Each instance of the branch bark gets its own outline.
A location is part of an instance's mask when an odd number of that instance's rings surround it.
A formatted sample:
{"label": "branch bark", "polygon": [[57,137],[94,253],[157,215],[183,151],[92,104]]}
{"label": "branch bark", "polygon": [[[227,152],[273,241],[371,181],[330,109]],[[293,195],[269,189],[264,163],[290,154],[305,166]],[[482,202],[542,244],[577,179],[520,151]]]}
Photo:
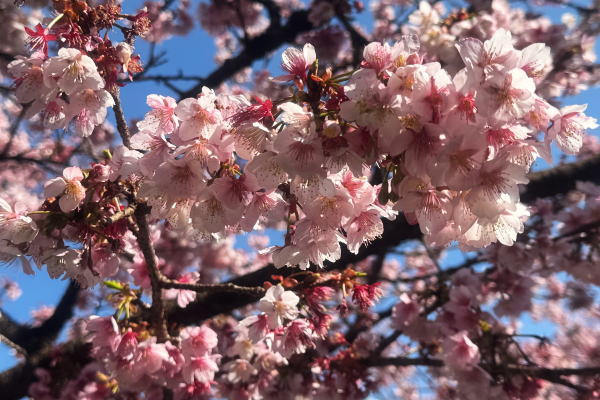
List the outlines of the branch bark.
{"label": "branch bark", "polygon": [[[49,367],[56,358],[61,356],[54,351],[52,344],[64,327],[66,323],[73,315],[73,311],[80,288],[75,282],[71,281],[51,317],[38,327],[21,326],[4,313],[0,319],[0,332],[14,343],[22,348],[27,356],[24,362],[10,369],[0,373],[0,392],[4,400],[17,400],[26,395],[30,384],[35,380],[35,367]],[[82,365],[86,364],[90,361],[87,351],[81,352],[85,345],[68,345],[63,354],[68,353],[72,346],[76,346],[77,350],[73,352],[74,357],[66,357],[70,369],[77,365],[75,361],[80,359],[85,360]]]}
{"label": "branch bark", "polygon": [[[579,385],[565,379],[566,376],[578,376],[583,377],[600,375],[600,366],[585,367],[577,368],[556,368],[558,369],[528,366],[515,366],[511,367],[502,367],[496,371],[490,371],[502,375],[526,375],[558,384],[574,389],[580,392],[588,392],[592,390],[585,386]],[[414,366],[443,367],[444,364],[442,360],[423,357],[416,358],[402,357],[378,357],[365,360],[364,364],[370,367],[397,366],[397,367]]]}
{"label": "branch bark", "polygon": [[167,329],[165,317],[164,305],[162,297],[161,278],[161,274],[159,270],[155,251],[151,239],[146,215],[147,213],[146,206],[138,205],[135,210],[134,215],[138,230],[134,231],[136,237],[141,250],[143,254],[151,281],[152,299],[152,305],[150,310],[152,321],[152,325],[155,329],[155,333],[159,342],[163,342],[167,340],[169,336]]}
{"label": "branch bark", "polygon": [[130,138],[130,134],[129,130],[120,101],[120,88],[115,85],[110,91],[111,96],[113,97],[114,103],[113,110],[115,114],[117,129],[121,137],[124,147],[131,148]]}
{"label": "branch bark", "polygon": [[[224,63],[205,78],[189,89],[181,93],[180,98],[193,97],[200,92],[203,86],[212,88],[216,88],[244,68],[251,66],[254,61],[261,59],[284,44],[293,42],[298,35],[313,29],[313,24],[308,20],[308,10],[300,10],[292,13],[284,25],[276,23],[277,19],[272,19],[270,24],[266,31],[255,37],[249,39],[242,50],[235,56],[225,61]],[[262,4],[269,3],[265,0]]]}
{"label": "branch bark", "polygon": [[53,315],[38,327],[28,328],[22,329],[13,342],[21,346],[30,354],[34,354],[40,351],[44,348],[52,344],[64,327],[66,323],[73,315],[74,308],[80,289],[78,285],[75,281],[71,280],[60,301],[56,307]]}

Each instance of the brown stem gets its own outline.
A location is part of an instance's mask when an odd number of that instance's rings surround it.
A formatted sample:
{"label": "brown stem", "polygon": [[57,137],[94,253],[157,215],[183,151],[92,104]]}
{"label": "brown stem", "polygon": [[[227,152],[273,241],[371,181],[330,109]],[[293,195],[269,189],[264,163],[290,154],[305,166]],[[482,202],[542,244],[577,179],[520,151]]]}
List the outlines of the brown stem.
{"label": "brown stem", "polygon": [[[181,94],[180,98],[192,97],[199,93],[204,86],[215,88],[235,75],[236,73],[244,68],[251,66],[253,62],[262,58],[271,52],[276,51],[282,44],[293,42],[298,35],[314,28],[308,17],[308,10],[300,10],[292,13],[287,20],[285,25],[279,25],[279,18],[275,18],[271,17],[271,23],[265,32],[253,38],[249,39],[242,50],[235,56],[227,60],[204,79],[199,82],[191,88]],[[269,12],[275,12],[275,8],[268,6],[269,1],[262,1]]]}
{"label": "brown stem", "polygon": [[11,148],[15,137],[19,127],[27,112],[29,108],[31,103],[23,104],[18,116],[16,117],[11,126],[9,132],[9,140],[2,151],[0,155],[4,156],[8,154]]}
{"label": "brown stem", "polygon": [[129,130],[123,111],[120,100],[120,88],[115,85],[111,88],[110,93],[113,98],[114,102],[113,110],[115,114],[117,129],[121,137],[124,147],[131,148],[130,138],[130,134]]}
{"label": "brown stem", "polygon": [[194,291],[200,293],[241,293],[255,296],[259,298],[263,296],[265,292],[264,288],[259,286],[253,287],[248,287],[236,285],[232,283],[211,284],[189,283],[178,282],[167,278],[163,276],[160,282],[162,288],[167,289],[178,289]]}
{"label": "brown stem", "polygon": [[148,213],[147,206],[141,204],[136,207],[134,215],[138,229],[134,231],[139,246],[143,254],[151,281],[152,301],[151,311],[152,324],[155,329],[158,342],[165,342],[169,337],[165,318],[164,305],[162,297],[161,279],[162,275],[159,270],[155,251],[150,238],[150,234],[146,214]]}

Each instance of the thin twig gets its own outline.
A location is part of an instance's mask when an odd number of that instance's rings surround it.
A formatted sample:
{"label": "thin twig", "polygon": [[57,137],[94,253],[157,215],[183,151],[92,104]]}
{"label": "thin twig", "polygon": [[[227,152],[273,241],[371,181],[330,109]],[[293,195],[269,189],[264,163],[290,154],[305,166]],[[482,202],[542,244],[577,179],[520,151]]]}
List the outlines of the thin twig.
{"label": "thin twig", "polygon": [[130,134],[129,130],[123,111],[120,100],[120,88],[115,85],[110,92],[113,98],[114,102],[113,111],[114,111],[117,125],[117,129],[121,137],[124,147],[131,148],[130,138]]}
{"label": "thin twig", "polygon": [[10,128],[9,133],[9,139],[7,143],[1,153],[0,156],[4,156],[8,154],[11,148],[15,137],[19,127],[28,109],[29,109],[30,103],[23,105],[18,115],[13,122]]}
{"label": "thin twig", "polygon": [[257,297],[262,297],[266,291],[262,286],[251,287],[241,286],[230,283],[213,284],[191,283],[185,283],[172,280],[163,277],[160,282],[163,289],[178,289],[194,291],[200,293],[215,293],[219,292],[226,293],[241,293],[253,295]]}

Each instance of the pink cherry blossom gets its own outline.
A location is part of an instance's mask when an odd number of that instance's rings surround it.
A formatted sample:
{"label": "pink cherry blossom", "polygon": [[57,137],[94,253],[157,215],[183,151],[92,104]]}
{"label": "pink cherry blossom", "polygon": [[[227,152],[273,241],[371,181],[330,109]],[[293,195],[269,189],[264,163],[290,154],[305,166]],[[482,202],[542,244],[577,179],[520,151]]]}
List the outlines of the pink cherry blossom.
{"label": "pink cherry blossom", "polygon": [[476,366],[480,360],[480,356],[478,348],[469,338],[463,330],[449,337],[444,341],[443,348],[443,360],[452,368],[458,370],[468,370]]}
{"label": "pink cherry blossom", "polygon": [[58,57],[53,57],[46,61],[44,65],[44,82],[46,86],[51,87],[56,86],[69,95],[85,89],[98,90],[104,88],[104,81],[97,71],[96,65],[91,58],[81,52],[80,50],[71,48],[61,48],[58,53]]}
{"label": "pink cherry blossom", "polygon": [[380,283],[373,284],[357,285],[353,288],[352,299],[358,306],[361,310],[365,311],[372,307],[383,295],[381,288],[379,289]]}
{"label": "pink cherry blossom", "polygon": [[177,104],[174,98],[152,94],[147,96],[147,104],[153,109],[145,115],[143,120],[137,123],[137,126],[140,131],[146,131],[151,132],[156,135],[167,134],[171,133],[178,127],[178,119],[175,115],[175,111]]}
{"label": "pink cherry blossom", "polygon": [[205,87],[199,98],[195,99],[185,99],[178,104],[174,111],[177,118],[181,121],[178,132],[178,137],[185,141],[195,139],[199,137],[208,139],[215,132],[222,117],[220,111],[215,108],[215,95],[213,91]]}
{"label": "pink cherry blossom", "polygon": [[92,264],[91,268],[103,278],[107,278],[116,275],[119,270],[119,258],[110,247],[109,245],[100,245],[93,248],[91,256],[92,260]]}
{"label": "pink cherry blossom", "polygon": [[399,297],[399,301],[394,307],[392,312],[392,316],[393,320],[397,327],[401,329],[412,324],[412,323],[419,315],[421,308],[417,301],[405,293],[402,293]]}
{"label": "pink cherry blossom", "polygon": [[595,119],[584,115],[583,112],[588,107],[585,105],[573,105],[564,107],[560,111],[560,115],[553,119],[552,125],[548,130],[546,140],[555,140],[560,148],[568,154],[575,154],[582,148],[584,130],[599,127]]}
{"label": "pink cherry blossom", "polygon": [[67,113],[74,116],[74,124],[76,133],[84,137],[90,136],[95,126],[99,125],[105,120],[107,113],[107,108],[113,106],[114,102],[112,97],[106,90],[100,90],[84,89],[70,97],[70,101]]}
{"label": "pink cherry blossom", "polygon": [[217,334],[211,329],[205,326],[201,326],[199,327],[188,327],[183,330],[180,335],[182,340],[181,347],[184,353],[194,356],[200,356],[210,352],[217,346],[218,342]]}
{"label": "pink cherry blossom", "polygon": [[315,346],[313,341],[314,335],[308,321],[301,319],[296,319],[284,327],[284,333],[282,337],[277,340],[276,347],[281,354],[288,356],[297,353],[301,354],[306,352],[307,349]]}
{"label": "pink cherry blossom", "polygon": [[315,61],[316,57],[314,46],[308,43],[304,45],[303,50],[291,47],[286,49],[282,55],[282,60],[281,67],[289,73],[274,79],[282,81],[297,79],[305,79],[307,68]]}
{"label": "pink cherry blossom", "polygon": [[86,329],[89,335],[89,340],[98,348],[106,347],[112,351],[116,351],[117,347],[121,340],[116,322],[112,317],[105,317],[91,316],[86,323]]}
{"label": "pink cherry blossom", "polygon": [[15,244],[33,241],[39,230],[38,227],[29,215],[27,215],[27,210],[23,204],[17,203],[12,207],[4,199],[0,198],[0,240],[8,240]]}
{"label": "pink cherry blossom", "polygon": [[[170,298],[175,297],[178,307],[184,308],[196,299],[196,292],[190,290],[180,289],[172,289],[167,292],[167,296]],[[199,273],[194,271],[188,274],[185,274],[177,279],[178,282],[183,283],[195,283],[199,277]]]}
{"label": "pink cherry blossom", "polygon": [[56,197],[60,196],[59,203],[61,210],[66,213],[74,210],[85,199],[85,188],[82,186],[81,181],[84,177],[80,168],[76,167],[68,167],[63,170],[63,177],[54,178],[45,184],[44,191],[46,197]]}
{"label": "pink cherry blossom", "polygon": [[300,299],[294,292],[285,290],[281,285],[274,285],[268,289],[265,295],[259,302],[259,309],[267,315],[270,328],[273,329],[283,326],[284,320],[293,320],[297,317],[298,313],[297,305]]}
{"label": "pink cherry blossom", "polygon": [[186,361],[183,367],[183,374],[184,380],[188,383],[192,383],[197,382],[206,384],[213,381],[215,374],[219,369],[218,364],[217,364],[221,357],[220,355],[215,354],[213,355],[205,355],[197,357],[192,356],[189,360]]}

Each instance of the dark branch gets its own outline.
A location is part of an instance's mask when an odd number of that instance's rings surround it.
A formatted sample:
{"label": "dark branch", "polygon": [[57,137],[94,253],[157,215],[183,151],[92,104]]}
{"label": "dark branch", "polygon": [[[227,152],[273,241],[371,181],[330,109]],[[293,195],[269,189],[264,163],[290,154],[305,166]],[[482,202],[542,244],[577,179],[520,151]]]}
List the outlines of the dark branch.
{"label": "dark branch", "polygon": [[348,33],[350,37],[352,45],[353,53],[353,64],[356,68],[359,65],[362,58],[363,49],[369,42],[353,25],[348,16],[340,12],[336,15]]}
{"label": "dark branch", "polygon": [[[203,86],[212,88],[216,88],[244,68],[251,66],[254,61],[261,59],[284,44],[293,42],[298,35],[304,32],[310,31],[313,27],[308,18],[308,11],[304,10],[300,10],[291,14],[285,25],[275,24],[273,18],[268,29],[260,35],[249,39],[242,50],[234,57],[227,60],[219,67],[193,87],[188,90],[181,93],[180,98],[193,97],[200,92]],[[266,5],[267,2],[261,2]]]}
{"label": "dark branch", "polygon": [[115,114],[117,129],[121,137],[124,146],[130,149],[130,134],[128,126],[123,111],[120,100],[120,88],[116,85],[110,92],[113,98],[114,102],[113,110]]}
{"label": "dark branch", "polygon": [[595,156],[584,160],[558,166],[554,168],[530,174],[530,182],[525,186],[521,196],[521,201],[525,203],[530,203],[538,198],[548,197],[568,192],[575,189],[576,181],[588,181],[600,183],[600,156]]}
{"label": "dark branch", "polygon": [[52,344],[64,327],[66,323],[73,315],[74,308],[80,289],[75,281],[70,281],[68,286],[63,295],[52,316],[41,325],[39,327],[27,328],[21,331],[15,342],[23,347],[30,354],[35,353],[41,350],[45,347]]}
{"label": "dark branch", "polygon": [[444,362],[438,359],[424,358],[393,357],[377,357],[379,358],[369,359],[364,362],[368,366],[423,366],[440,367],[444,366]]}
{"label": "dark branch", "polygon": [[152,294],[152,301],[151,312],[152,322],[158,341],[163,342],[168,339],[168,333],[165,320],[164,305],[162,298],[162,291],[160,283],[161,277],[158,267],[156,255],[150,236],[149,228],[146,215],[147,213],[147,207],[138,204],[135,210],[134,214],[138,230],[134,231],[138,243],[143,254],[148,272],[151,280]]}
{"label": "dark branch", "polygon": [[1,153],[2,156],[9,154],[13,142],[19,127],[27,112],[30,106],[29,103],[21,106],[22,107],[18,115],[13,122],[10,128],[9,133],[9,141],[5,146]]}
{"label": "dark branch", "polygon": [[60,347],[60,349],[48,348],[14,367],[0,373],[0,391],[2,400],[19,400],[26,396],[30,385],[36,380],[35,370],[38,368],[43,368],[58,372],[63,376],[75,377],[79,374],[85,365],[92,361],[89,355],[89,345],[78,343],[69,343]]}

